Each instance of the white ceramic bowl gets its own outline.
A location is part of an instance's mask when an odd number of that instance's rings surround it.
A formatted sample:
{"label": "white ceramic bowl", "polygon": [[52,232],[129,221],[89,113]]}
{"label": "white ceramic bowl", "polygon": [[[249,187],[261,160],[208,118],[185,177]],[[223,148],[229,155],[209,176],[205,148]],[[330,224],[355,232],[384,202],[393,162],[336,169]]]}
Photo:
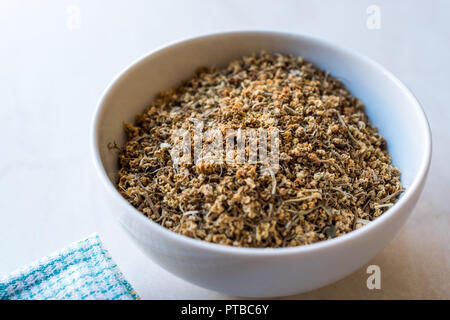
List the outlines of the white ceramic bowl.
{"label": "white ceramic bowl", "polygon": [[[410,214],[422,190],[431,160],[431,134],[424,112],[415,97],[400,81],[378,64],[366,57],[331,43],[307,36],[272,32],[232,32],[199,37],[171,44],[147,54],[120,73],[107,88],[98,104],[92,126],[92,145],[95,164],[100,177],[110,194],[111,212],[145,253],[163,268],[188,281],[203,287],[232,295],[248,297],[269,297],[290,295],[314,289],[329,284],[350,274],[365,264],[391,241]],[[342,80],[354,95],[364,101],[369,119],[386,139],[393,162],[402,172],[401,179],[406,191],[398,202],[379,218],[360,229],[334,239],[299,247],[268,249],[239,248],[215,244],[189,238],[168,230],[145,217],[128,203],[116,190],[114,184],[118,164],[117,153],[108,149],[107,144],[114,141],[121,145],[125,143],[122,121],[133,121],[136,114],[144,110],[159,91],[173,87],[191,76],[199,66],[225,66],[230,60],[262,50],[300,55]]]}

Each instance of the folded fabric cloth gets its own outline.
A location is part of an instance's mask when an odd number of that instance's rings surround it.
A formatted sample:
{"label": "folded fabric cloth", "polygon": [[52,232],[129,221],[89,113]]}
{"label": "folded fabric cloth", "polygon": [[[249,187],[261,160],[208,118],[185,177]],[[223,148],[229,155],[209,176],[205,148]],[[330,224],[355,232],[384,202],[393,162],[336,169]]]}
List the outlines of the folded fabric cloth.
{"label": "folded fabric cloth", "polygon": [[94,234],[70,245],[61,251],[50,255],[26,267],[19,270],[0,280],[0,299],[4,300],[15,299],[27,300],[36,299],[93,299],[116,300],[130,300],[139,299],[138,295],[124,278],[122,274],[103,245],[98,235]]}

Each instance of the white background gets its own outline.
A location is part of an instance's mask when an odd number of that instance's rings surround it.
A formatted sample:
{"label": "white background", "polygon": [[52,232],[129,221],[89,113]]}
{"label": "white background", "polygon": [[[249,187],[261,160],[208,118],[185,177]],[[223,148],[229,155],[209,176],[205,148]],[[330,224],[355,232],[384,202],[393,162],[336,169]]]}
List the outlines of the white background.
{"label": "white background", "polygon": [[[92,165],[89,147],[89,127],[95,105],[103,89],[118,72],[136,58],[159,46],[178,39],[212,32],[245,29],[260,29],[312,34],[360,51],[379,62],[401,79],[422,102],[433,131],[433,163],[423,195],[410,219],[397,237],[370,263],[379,265],[382,273],[382,290],[367,290],[365,267],[333,285],[293,298],[450,298],[450,251],[449,247],[450,179],[450,1],[226,1],[90,1],[64,0],[0,1],[0,276],[94,232],[98,233],[127,278],[143,298],[227,298],[222,295],[197,287],[175,277],[151,262],[130,241],[106,210],[106,198]],[[367,7],[375,3],[381,8],[381,30],[371,30],[366,27]],[[80,13],[79,25],[75,16],[78,9]]]}

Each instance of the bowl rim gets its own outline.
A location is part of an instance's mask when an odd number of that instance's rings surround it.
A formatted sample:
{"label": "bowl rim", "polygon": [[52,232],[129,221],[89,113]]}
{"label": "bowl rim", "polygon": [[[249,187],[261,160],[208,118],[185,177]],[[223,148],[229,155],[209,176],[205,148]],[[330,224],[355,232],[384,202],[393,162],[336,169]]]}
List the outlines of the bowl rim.
{"label": "bowl rim", "polygon": [[[374,230],[392,218],[401,208],[407,204],[420,189],[426,178],[431,163],[432,147],[431,129],[425,113],[419,101],[406,85],[380,64],[368,57],[353,50],[313,35],[278,31],[252,30],[245,30],[241,31],[230,31],[211,33],[190,37],[183,38],[158,47],[136,59],[118,73],[103,91],[96,105],[91,124],[90,141],[91,155],[98,175],[109,193],[123,205],[128,214],[132,214],[148,228],[154,228],[172,240],[204,250],[237,255],[268,256],[281,256],[306,253],[323,249],[330,249],[336,246],[355,240]],[[338,237],[300,246],[276,248],[251,248],[220,244],[192,238],[179,234],[164,227],[146,217],[123,198],[108,177],[100,156],[98,142],[99,120],[106,98],[122,78],[137,68],[153,55],[162,53],[166,50],[191,42],[199,42],[218,37],[228,37],[232,36],[257,36],[290,37],[298,40],[317,44],[337,51],[354,59],[358,59],[381,72],[399,88],[412,102],[411,107],[415,109],[423,123],[423,134],[425,141],[425,146],[420,163],[419,171],[408,188],[394,205],[376,219],[362,228],[357,229]]]}

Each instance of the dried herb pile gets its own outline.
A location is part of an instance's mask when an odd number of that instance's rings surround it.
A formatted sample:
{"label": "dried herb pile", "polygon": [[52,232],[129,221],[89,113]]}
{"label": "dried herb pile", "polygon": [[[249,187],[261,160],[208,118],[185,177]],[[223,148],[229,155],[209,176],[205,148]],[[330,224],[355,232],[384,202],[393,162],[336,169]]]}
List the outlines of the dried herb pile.
{"label": "dried herb pile", "polygon": [[[137,115],[135,124],[125,123],[128,141],[119,153],[120,168],[117,186],[120,192],[133,206],[154,221],[171,230],[190,237],[221,244],[245,247],[288,247],[308,244],[342,235],[363,226],[382,214],[395,203],[402,190],[399,170],[393,166],[383,138],[370,123],[362,103],[350,94],[341,82],[301,58],[280,54],[270,55],[264,52],[232,61],[225,69],[203,68],[179,87],[162,92],[146,111]],[[279,170],[274,174],[261,174],[261,164],[194,163],[175,168],[170,155],[171,135],[177,128],[194,129],[193,117],[204,122],[204,131],[213,128],[223,131],[230,128],[279,128]]]}

